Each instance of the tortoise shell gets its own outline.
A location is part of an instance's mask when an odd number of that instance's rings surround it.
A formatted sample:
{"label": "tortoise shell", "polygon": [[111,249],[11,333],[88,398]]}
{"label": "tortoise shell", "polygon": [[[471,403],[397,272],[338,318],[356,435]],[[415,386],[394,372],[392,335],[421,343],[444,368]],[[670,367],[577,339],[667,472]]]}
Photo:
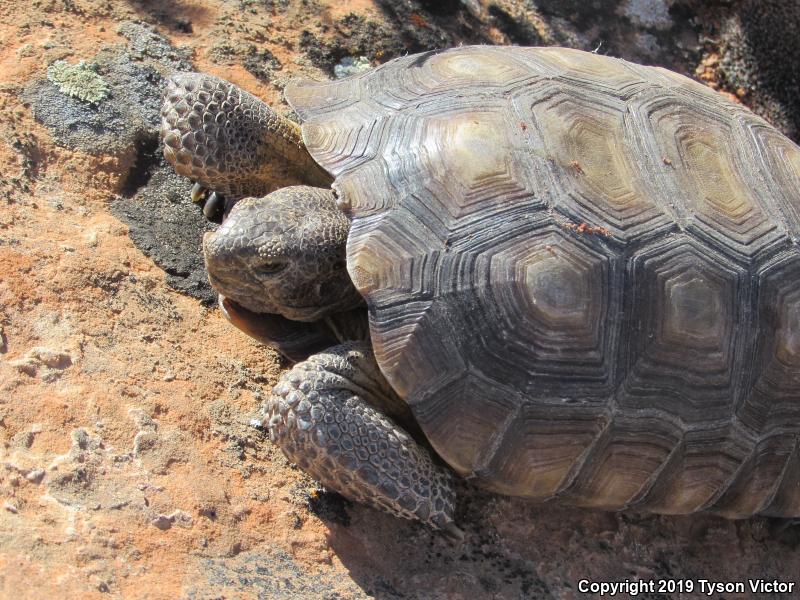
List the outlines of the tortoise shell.
{"label": "tortoise shell", "polygon": [[298,83],[287,89],[287,98],[303,120],[302,136],[313,158],[336,178],[334,188],[354,218],[347,248],[349,273],[368,303],[373,347],[383,374],[409,405],[434,449],[457,472],[496,492],[612,509],[634,507],[667,514],[707,510],[736,518],[753,514],[800,515],[800,249],[800,148],[761,119],[707,87],[672,72],[571,49],[465,47],[395,59],[365,74],[338,81]]}

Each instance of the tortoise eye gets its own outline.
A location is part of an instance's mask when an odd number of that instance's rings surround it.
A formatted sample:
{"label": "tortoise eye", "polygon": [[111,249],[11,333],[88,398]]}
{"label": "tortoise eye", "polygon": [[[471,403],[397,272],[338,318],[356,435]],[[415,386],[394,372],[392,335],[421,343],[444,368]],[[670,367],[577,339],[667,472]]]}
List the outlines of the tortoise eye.
{"label": "tortoise eye", "polygon": [[271,275],[275,274],[285,269],[288,265],[288,261],[278,260],[266,260],[258,266],[257,270],[260,274]]}

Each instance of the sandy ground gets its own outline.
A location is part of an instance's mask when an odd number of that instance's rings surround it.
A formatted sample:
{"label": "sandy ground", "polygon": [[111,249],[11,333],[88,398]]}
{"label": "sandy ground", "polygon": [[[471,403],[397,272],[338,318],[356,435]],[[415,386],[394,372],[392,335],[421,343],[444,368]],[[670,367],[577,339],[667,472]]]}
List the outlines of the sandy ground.
{"label": "sandy ground", "polygon": [[[461,487],[457,518],[468,536],[456,545],[416,524],[400,521],[327,493],[287,462],[252,424],[265,393],[284,367],[277,356],[233,330],[216,311],[198,259],[200,233],[209,227],[187,199],[189,184],[171,175],[160,158],[154,131],[163,77],[175,68],[194,68],[230,79],[288,113],[279,91],[291,76],[331,77],[333,67],[343,56],[364,56],[374,64],[405,52],[466,43],[558,43],[612,54],[692,73],[768,114],[777,105],[778,122],[792,134],[794,107],[749,84],[747,68],[733,73],[728,30],[743,35],[731,20],[731,2],[719,2],[716,13],[681,1],[582,2],[262,1],[177,0],[160,9],[145,1],[44,0],[0,3],[0,343],[0,595],[4,598],[580,598],[579,581],[677,580],[747,581],[748,577],[797,581],[800,565],[797,530],[765,519],[731,522],[705,516],[668,518],[533,505]],[[46,78],[47,66],[60,59],[89,61],[110,85],[110,96],[93,106],[63,95]],[[637,597],[678,597],[655,591]]]}

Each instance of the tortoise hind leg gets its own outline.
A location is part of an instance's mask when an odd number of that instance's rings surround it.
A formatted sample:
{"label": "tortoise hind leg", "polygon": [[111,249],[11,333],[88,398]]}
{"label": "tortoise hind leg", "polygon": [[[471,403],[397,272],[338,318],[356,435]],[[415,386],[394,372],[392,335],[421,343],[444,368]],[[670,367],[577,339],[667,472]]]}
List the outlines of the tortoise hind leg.
{"label": "tortoise hind leg", "polygon": [[407,408],[388,386],[378,368],[369,343],[353,342],[334,347],[298,364],[281,378],[265,407],[271,439],[280,446],[286,456],[326,486],[352,500],[373,506],[400,517],[418,520],[458,538],[463,535],[453,522],[454,493],[451,473],[434,463],[429,452],[413,440],[409,434],[385,414],[403,414]]}

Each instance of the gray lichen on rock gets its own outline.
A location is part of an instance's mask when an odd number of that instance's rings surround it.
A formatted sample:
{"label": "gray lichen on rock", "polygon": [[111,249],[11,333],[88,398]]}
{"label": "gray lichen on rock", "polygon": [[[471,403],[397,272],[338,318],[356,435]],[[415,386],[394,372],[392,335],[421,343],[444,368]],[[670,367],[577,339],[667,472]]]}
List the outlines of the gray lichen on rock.
{"label": "gray lichen on rock", "polygon": [[85,61],[81,61],[76,64],[72,64],[60,59],[49,66],[47,72],[47,79],[55,84],[61,92],[85,102],[96,103],[108,96],[110,90],[105,80],[89,65]]}
{"label": "gray lichen on rock", "polygon": [[158,32],[153,26],[141,22],[127,21],[119,25],[117,32],[127,40],[127,51],[134,60],[147,62],[162,72],[167,72],[173,70],[179,70],[184,71],[193,69],[189,60],[191,53],[187,48],[177,48],[165,37]]}
{"label": "gray lichen on rock", "polygon": [[[63,61],[56,62],[48,69],[47,76],[30,82],[23,93],[23,99],[31,105],[35,118],[51,130],[55,140],[59,145],[96,155],[126,156],[134,151],[136,145],[147,139],[156,144],[160,121],[159,110],[167,76],[177,70],[191,70],[184,50],[175,48],[151,26],[127,21],[119,26],[118,31],[128,42],[124,45],[118,44],[101,47],[96,55],[85,63],[70,64]],[[103,96],[107,100],[98,102]]]}
{"label": "gray lichen on rock", "polygon": [[[192,70],[187,50],[175,47],[152,26],[135,22],[124,22],[117,30],[127,43],[103,46],[86,64],[55,63],[48,75],[30,82],[23,91],[23,99],[30,105],[36,119],[51,131],[54,141],[61,146],[97,156],[115,156],[130,169],[123,181],[119,196],[112,201],[110,210],[130,227],[130,236],[141,249],[166,271],[168,281],[175,289],[193,296],[210,305],[216,301],[216,295],[208,284],[204,268],[200,241],[203,233],[211,228],[198,209],[188,201],[191,182],[174,174],[174,170],[166,164],[159,149],[160,108],[167,78],[175,70]],[[61,81],[75,82],[83,77],[91,84],[92,76],[103,80],[105,88],[96,87],[94,92],[105,89],[105,101],[93,102],[62,90]],[[80,77],[68,74],[77,70]]]}
{"label": "gray lichen on rock", "polygon": [[365,56],[353,57],[348,56],[343,58],[341,61],[334,66],[334,74],[336,78],[342,78],[361,73],[371,70],[373,66]]}
{"label": "gray lichen on rock", "polygon": [[669,13],[669,6],[666,0],[627,0],[621,12],[635,24],[641,27],[663,30],[671,28],[673,23]]}

